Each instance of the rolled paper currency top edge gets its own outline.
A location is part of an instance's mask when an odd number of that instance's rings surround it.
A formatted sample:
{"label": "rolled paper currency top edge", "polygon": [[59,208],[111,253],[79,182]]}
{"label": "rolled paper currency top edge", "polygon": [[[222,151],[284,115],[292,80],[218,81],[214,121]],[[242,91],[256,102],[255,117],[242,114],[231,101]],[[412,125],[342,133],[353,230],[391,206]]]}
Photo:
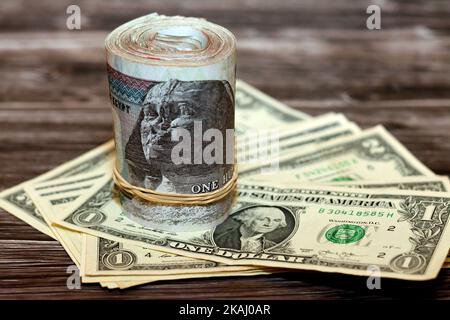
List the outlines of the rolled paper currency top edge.
{"label": "rolled paper currency top edge", "polygon": [[236,43],[234,35],[225,28],[207,21],[205,19],[177,16],[166,16],[153,13],[133,20],[120,26],[111,32],[105,39],[105,45],[108,55],[118,56],[128,61],[142,64],[158,66],[201,66],[216,63],[235,53]]}

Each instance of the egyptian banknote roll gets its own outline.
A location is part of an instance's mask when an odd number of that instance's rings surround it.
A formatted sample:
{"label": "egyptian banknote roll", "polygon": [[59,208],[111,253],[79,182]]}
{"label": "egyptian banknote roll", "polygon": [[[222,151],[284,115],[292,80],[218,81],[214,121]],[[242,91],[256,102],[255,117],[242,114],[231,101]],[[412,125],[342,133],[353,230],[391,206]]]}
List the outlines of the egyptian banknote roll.
{"label": "egyptian banknote roll", "polygon": [[[213,226],[225,219],[232,200],[232,192],[222,192],[220,199],[214,195],[229,187],[234,177],[234,105],[236,50],[235,37],[227,29],[202,19],[177,16],[173,17],[151,14],[131,21],[117,28],[108,35],[105,41],[110,98],[112,104],[116,149],[116,180],[124,212],[131,218],[148,227],[187,231]],[[151,196],[162,201],[149,201],[139,196],[142,192],[152,192]],[[212,195],[206,203],[198,203],[196,195]],[[168,200],[179,196],[180,202],[174,203]],[[196,199],[191,202],[183,202],[191,197]]]}

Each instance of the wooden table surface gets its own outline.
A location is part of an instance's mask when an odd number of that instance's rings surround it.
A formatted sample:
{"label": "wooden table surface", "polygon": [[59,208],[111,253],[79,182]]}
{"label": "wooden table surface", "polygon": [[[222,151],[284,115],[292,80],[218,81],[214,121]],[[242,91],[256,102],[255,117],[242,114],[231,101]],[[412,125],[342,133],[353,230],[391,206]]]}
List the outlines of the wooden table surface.
{"label": "wooden table surface", "polygon": [[[130,19],[154,11],[165,14],[201,16],[233,30],[238,40],[238,77],[293,107],[313,115],[332,111],[341,112],[365,128],[380,123],[384,125],[422,161],[437,174],[449,175],[450,169],[450,2],[446,0],[413,1],[313,0],[255,0],[197,1],[191,0],[105,1],[1,0],[0,9],[0,191],[29,179],[79,155],[112,137],[110,105],[108,100],[103,41],[108,31]],[[381,290],[369,290],[366,286],[366,278],[314,272],[285,273],[269,276],[172,281],[160,282],[122,291],[102,289],[99,285],[83,285],[81,290],[68,290],[66,269],[72,262],[57,242],[33,229],[7,212],[0,210],[0,298],[12,299],[55,298],[73,299],[86,298],[232,298],[319,299],[450,298],[450,270],[443,270],[435,281],[411,282],[381,279]],[[382,7],[382,30],[372,31],[366,29],[366,6],[377,3]],[[71,31],[66,30],[66,9],[69,4],[78,4],[81,9],[81,30]]]}

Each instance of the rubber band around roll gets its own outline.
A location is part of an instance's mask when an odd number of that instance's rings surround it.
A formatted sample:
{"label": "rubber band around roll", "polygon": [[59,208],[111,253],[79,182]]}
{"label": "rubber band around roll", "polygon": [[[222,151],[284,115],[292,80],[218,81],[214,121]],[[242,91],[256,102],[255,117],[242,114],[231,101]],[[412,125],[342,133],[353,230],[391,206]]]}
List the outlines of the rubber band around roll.
{"label": "rubber band around roll", "polygon": [[122,177],[116,167],[114,165],[113,172],[113,179],[118,188],[124,192],[134,197],[136,197],[142,200],[163,205],[207,205],[218,201],[224,198],[236,189],[238,175],[236,166],[234,167],[233,176],[225,185],[218,189],[210,192],[197,194],[184,194],[161,192],[131,185]]}

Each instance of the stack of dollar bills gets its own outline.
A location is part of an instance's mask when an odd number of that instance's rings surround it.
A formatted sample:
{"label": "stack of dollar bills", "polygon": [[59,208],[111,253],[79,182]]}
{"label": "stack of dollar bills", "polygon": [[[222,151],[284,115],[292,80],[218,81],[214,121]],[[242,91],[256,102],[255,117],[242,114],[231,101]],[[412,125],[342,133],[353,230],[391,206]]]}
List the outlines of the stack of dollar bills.
{"label": "stack of dollar bills", "polygon": [[278,132],[278,155],[259,162],[239,164],[239,180],[236,203],[228,219],[212,230],[178,233],[146,228],[128,219],[121,207],[111,177],[114,160],[114,142],[110,141],[44,174],[0,193],[0,207],[59,242],[79,269],[83,283],[98,282],[107,288],[125,288],[155,281],[192,278],[260,275],[281,272],[311,270],[367,276],[372,275],[409,280],[424,280],[436,278],[441,268],[450,266],[448,254],[450,239],[449,215],[450,211],[449,178],[435,175],[381,126],[362,130],[342,114],[332,113],[312,117],[288,107],[239,80],[236,92],[236,125],[237,145],[252,133],[265,127]]}

